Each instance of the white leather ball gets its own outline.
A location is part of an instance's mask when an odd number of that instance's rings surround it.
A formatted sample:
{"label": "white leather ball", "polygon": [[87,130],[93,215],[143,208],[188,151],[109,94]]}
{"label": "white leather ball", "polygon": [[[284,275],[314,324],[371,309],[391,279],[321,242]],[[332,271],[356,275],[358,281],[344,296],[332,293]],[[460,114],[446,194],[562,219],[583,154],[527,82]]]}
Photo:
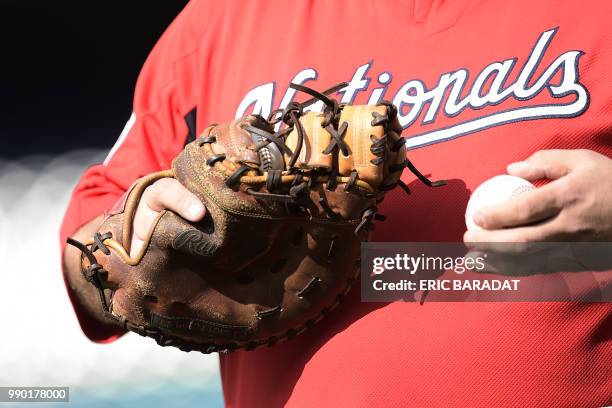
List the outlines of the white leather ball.
{"label": "white leather ball", "polygon": [[466,225],[468,230],[476,230],[482,228],[474,223],[473,218],[474,213],[482,208],[499,204],[514,198],[523,193],[535,189],[535,186],[527,180],[514,176],[508,175],[498,175],[484,182],[475,189],[470,198],[466,209],[465,218]]}

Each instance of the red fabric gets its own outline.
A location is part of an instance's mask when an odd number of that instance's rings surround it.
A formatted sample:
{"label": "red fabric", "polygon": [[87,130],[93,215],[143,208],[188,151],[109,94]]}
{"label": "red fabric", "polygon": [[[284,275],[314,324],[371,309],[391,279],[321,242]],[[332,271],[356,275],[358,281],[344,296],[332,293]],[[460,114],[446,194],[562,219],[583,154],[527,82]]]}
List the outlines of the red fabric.
{"label": "red fabric", "polygon": [[[408,153],[416,166],[436,179],[449,179],[448,187],[431,190],[417,183],[407,172],[404,178],[415,191],[410,197],[392,191],[381,207],[390,220],[378,227],[375,238],[380,241],[460,241],[465,229],[463,215],[470,192],[485,179],[504,172],[506,164],[520,160],[541,149],[593,149],[612,157],[612,85],[608,73],[612,58],[609,23],[612,3],[603,0],[586,3],[580,1],[374,0],[296,1],[272,0],[264,2],[192,2],[162,37],[142,71],[135,97],[136,123],[108,165],[91,168],[78,186],[62,230],[64,237],[105,208],[138,176],[167,166],[181,148],[187,132],[183,116],[197,105],[197,132],[212,122],[228,121],[238,114],[277,109],[295,75],[317,77],[304,83],[321,89],[362,74],[351,82],[352,89],[362,85],[353,102],[366,104],[385,82],[384,97],[399,104],[403,119],[418,113],[403,134],[417,147]],[[359,289],[353,290],[347,302],[307,334],[274,347],[220,357],[227,406],[358,407],[449,407],[592,407],[612,404],[612,306],[608,304],[424,303],[367,304],[359,301]],[[458,93],[459,101],[471,100],[464,109],[454,112],[449,101],[462,74],[467,75],[466,85]],[[474,86],[484,69],[497,61],[510,72],[503,82],[499,72],[481,78],[482,86]],[[256,87],[260,92],[258,101],[247,98]],[[507,97],[492,98],[496,88]]]}

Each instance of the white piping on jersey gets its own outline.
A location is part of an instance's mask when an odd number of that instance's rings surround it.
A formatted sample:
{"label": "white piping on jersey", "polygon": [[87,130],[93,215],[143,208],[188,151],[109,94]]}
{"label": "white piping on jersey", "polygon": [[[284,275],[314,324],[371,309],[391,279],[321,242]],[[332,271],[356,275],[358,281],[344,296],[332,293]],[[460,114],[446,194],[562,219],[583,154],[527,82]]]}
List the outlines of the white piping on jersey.
{"label": "white piping on jersey", "polygon": [[103,163],[104,166],[108,165],[108,164],[116,152],[121,146],[124,142],[128,134],[132,128],[136,121],[136,117],[135,113],[132,113],[129,119],[123,129],[119,137],[109,152]]}

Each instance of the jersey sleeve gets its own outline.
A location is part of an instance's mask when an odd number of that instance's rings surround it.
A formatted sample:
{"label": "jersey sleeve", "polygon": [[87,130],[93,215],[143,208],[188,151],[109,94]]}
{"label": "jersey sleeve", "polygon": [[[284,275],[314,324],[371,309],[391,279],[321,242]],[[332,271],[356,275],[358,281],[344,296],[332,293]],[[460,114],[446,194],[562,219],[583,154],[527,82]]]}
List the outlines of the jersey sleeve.
{"label": "jersey sleeve", "polygon": [[[188,4],[166,30],[149,55],[140,73],[136,84],[133,105],[133,112],[122,133],[103,163],[89,167],[82,176],[74,190],[60,229],[61,250],[63,254],[67,237],[71,236],[82,226],[112,207],[136,179],[153,172],[169,168],[172,160],[182,149],[187,141],[195,132],[195,109],[197,105],[201,74],[198,69],[199,65],[201,37],[204,33],[202,2],[196,1]],[[87,315],[70,288],[66,285],[76,315],[83,331],[91,340],[99,342],[111,341],[122,334],[121,330],[110,331],[100,327]]]}

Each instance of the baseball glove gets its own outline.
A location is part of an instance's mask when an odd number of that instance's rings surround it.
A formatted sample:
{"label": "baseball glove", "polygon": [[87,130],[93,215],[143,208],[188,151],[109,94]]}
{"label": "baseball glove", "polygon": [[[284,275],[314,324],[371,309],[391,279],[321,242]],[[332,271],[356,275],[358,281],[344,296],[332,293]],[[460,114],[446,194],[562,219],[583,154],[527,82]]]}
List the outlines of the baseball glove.
{"label": "baseball glove", "polygon": [[[268,119],[253,114],[221,125],[211,125],[175,158],[171,169],[146,176],[135,183],[122,202],[109,212],[93,238],[83,244],[69,238],[69,243],[81,249],[83,276],[97,288],[104,313],[124,328],[155,339],[160,345],[210,353],[269,346],[302,333],[329,313],[346,295],[359,273],[360,242],[367,239],[375,219],[382,219],[376,208],[386,192],[398,186],[408,189],[399,178],[407,166],[428,186],[439,186],[442,182],[431,183],[406,158],[406,150],[395,108],[389,102],[373,106],[342,105],[327,95],[347,85],[341,84],[323,93],[292,83],[293,88],[312,95],[309,101],[272,112]],[[201,223],[190,223],[170,211],[163,211],[157,216],[139,253],[131,258],[130,251],[133,219],[144,189],[162,177],[173,177],[201,199],[208,211]],[[304,108],[319,100],[325,106],[322,112],[306,112]]]}

